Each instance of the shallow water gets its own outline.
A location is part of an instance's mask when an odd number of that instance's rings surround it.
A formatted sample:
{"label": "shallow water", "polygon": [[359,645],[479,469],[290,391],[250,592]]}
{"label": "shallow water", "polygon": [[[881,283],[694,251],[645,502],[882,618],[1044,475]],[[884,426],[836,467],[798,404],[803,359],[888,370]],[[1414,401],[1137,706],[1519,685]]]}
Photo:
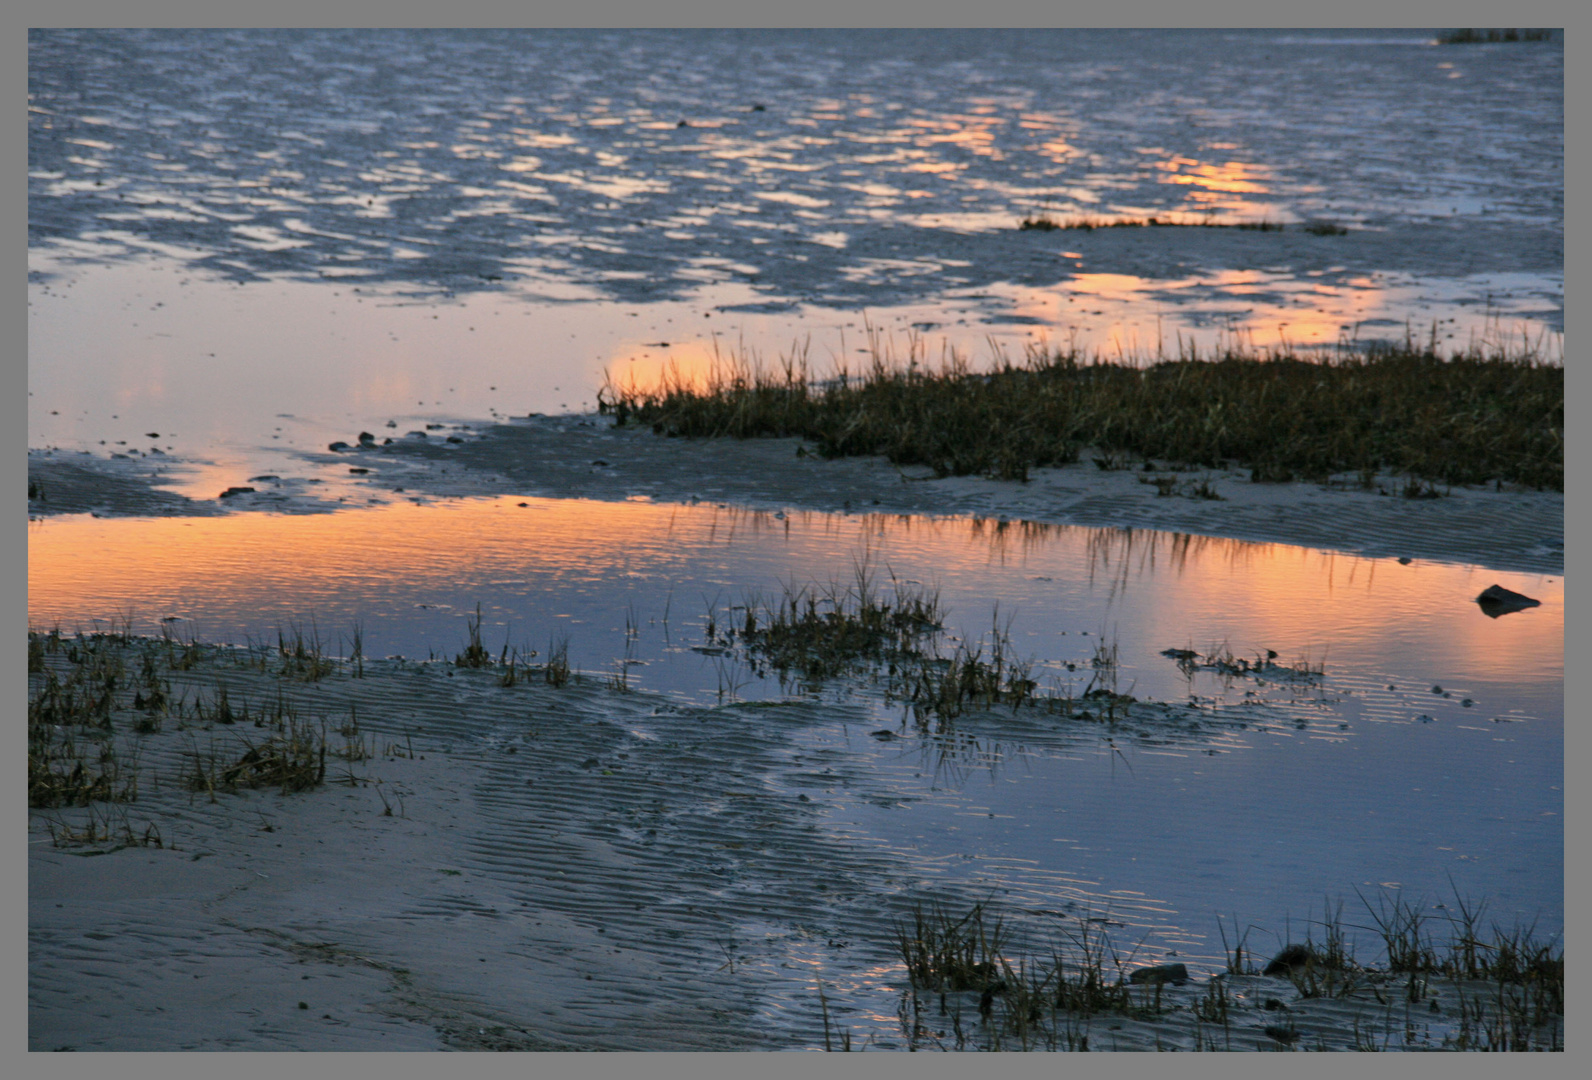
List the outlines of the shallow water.
{"label": "shallow water", "polygon": [[[700,373],[717,346],[773,359],[807,342],[816,369],[857,361],[870,323],[904,356],[915,333],[931,363],[952,348],[982,363],[1040,340],[1138,356],[1230,342],[1266,347],[1435,336],[1441,346],[1562,339],[1562,44],[1435,47],[1430,32],[952,32],[948,33],[35,31],[30,34],[30,444],[133,453],[152,430],[163,452],[257,472],[279,471],[281,456],[387,422],[590,409],[604,372],[650,379],[666,361]],[[1289,223],[1283,233],[1194,228],[1019,232],[1016,221],[1037,214]],[[1327,217],[1351,228],[1347,236],[1309,236],[1298,224]]]}
{"label": "shallow water", "polygon": [[[35,31],[30,34],[29,444],[129,455],[196,498],[269,471],[321,479],[335,498],[346,467],[307,465],[299,455],[360,432],[591,408],[601,379],[703,373],[719,356],[807,355],[817,371],[886,354],[1013,356],[1039,340],[1140,357],[1187,343],[1318,346],[1432,334],[1443,347],[1562,342],[1563,44],[1437,48],[1428,32],[809,33]],[[290,517],[124,520],[55,516],[29,525],[29,623],[75,629],[130,612],[135,628],[241,642],[312,627],[339,654],[360,624],[367,654],[452,657],[479,602],[488,646],[539,650],[565,636],[576,667],[683,702],[781,697],[786,688],[702,647],[704,617],[792,584],[850,579],[854,560],[940,590],[953,634],[975,641],[998,617],[1043,684],[1081,693],[1098,645],[1117,644],[1120,690],[1194,708],[1195,726],[1121,730],[995,714],[921,732],[866,682],[828,687],[837,720],[794,735],[791,769],[868,775],[865,796],[839,782],[824,791],[832,831],[913,866],[924,888],[997,895],[1028,912],[1106,913],[1120,942],[1212,969],[1217,915],[1254,922],[1260,951],[1352,891],[1440,902],[1454,885],[1551,934],[1563,926],[1563,580],[1148,532],[539,499],[499,499]],[[1161,649],[1221,647],[1325,665],[1319,688],[1183,675]],[[1017,220],[1038,213],[1286,223],[1285,232],[1184,228],[1018,231]],[[889,968],[863,969],[834,985],[837,1006],[893,1026]],[[1471,600],[1493,582],[1543,600],[1542,607],[1489,620]],[[1348,236],[1311,236],[1297,226],[1318,218],[1349,226]],[[766,1006],[811,1018],[806,989]]]}
{"label": "shallow water", "polygon": [[[1043,686],[1076,694],[1089,685],[1096,648],[1117,645],[1120,690],[1185,707],[1168,722],[1110,727],[1002,712],[920,729],[865,681],[837,680],[817,694],[836,704],[835,721],[795,737],[791,765],[823,788],[821,767],[836,769],[827,821],[864,848],[906,858],[925,887],[988,891],[1027,911],[1104,912],[1144,947],[1214,964],[1215,915],[1239,915],[1278,936],[1320,914],[1323,898],[1387,893],[1441,903],[1452,880],[1506,922],[1518,917],[1552,933],[1563,924],[1562,580],[1449,564],[1356,558],[1301,548],[1139,531],[1013,525],[958,519],[758,513],[718,507],[502,498],[426,506],[398,505],[317,517],[256,515],[184,520],[45,519],[30,526],[30,623],[74,629],[122,612],[140,629],[243,643],[314,628],[331,652],[347,654],[353,625],[362,624],[366,654],[452,657],[466,644],[466,621],[481,604],[486,648],[544,649],[557,636],[589,680],[613,679],[687,703],[773,699],[795,693],[725,654],[704,655],[708,609],[722,625],[751,594],[850,579],[860,563],[884,586],[938,588],[951,636],[976,641],[997,616]],[[1245,657],[1265,651],[1325,666],[1320,685],[1182,673],[1161,649],[1227,645]],[[1472,600],[1493,582],[1542,600],[1541,607],[1489,619]],[[869,781],[855,791],[839,776],[858,769]]]}

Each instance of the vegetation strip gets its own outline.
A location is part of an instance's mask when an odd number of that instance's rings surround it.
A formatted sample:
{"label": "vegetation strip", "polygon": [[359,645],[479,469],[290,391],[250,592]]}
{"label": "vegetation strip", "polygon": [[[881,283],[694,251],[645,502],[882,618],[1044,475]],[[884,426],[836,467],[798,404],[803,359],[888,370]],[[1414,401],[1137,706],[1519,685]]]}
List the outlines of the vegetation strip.
{"label": "vegetation strip", "polygon": [[1288,351],[1204,355],[1186,343],[1175,360],[1087,359],[1078,352],[1031,348],[1022,362],[1003,361],[989,373],[974,371],[965,358],[951,352],[935,371],[925,364],[921,339],[913,339],[904,366],[886,354],[874,332],[871,363],[859,374],[843,368],[821,383],[811,376],[804,353],[787,356],[773,373],[739,355],[720,360],[700,383],[671,368],[650,387],[607,379],[598,397],[600,411],[671,437],[797,437],[812,441],[821,456],[882,455],[897,465],[929,466],[937,476],[979,475],[1025,482],[1032,469],[1072,464],[1091,446],[1101,468],[1126,468],[1132,459],[1181,467],[1248,468],[1254,481],[1327,480],[1354,473],[1364,489],[1375,490],[1379,472],[1408,475],[1403,492],[1413,497],[1440,494],[1432,484],[1513,484],[1563,491],[1564,371],[1533,346],[1439,355],[1435,343],[1344,350],[1313,360]]}

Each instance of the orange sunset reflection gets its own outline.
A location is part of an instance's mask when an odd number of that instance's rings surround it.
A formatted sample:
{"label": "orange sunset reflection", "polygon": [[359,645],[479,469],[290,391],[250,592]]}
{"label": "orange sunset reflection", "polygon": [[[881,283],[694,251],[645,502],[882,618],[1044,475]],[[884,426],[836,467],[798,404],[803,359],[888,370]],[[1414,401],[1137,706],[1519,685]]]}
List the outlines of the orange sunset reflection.
{"label": "orange sunset reflection", "polygon": [[[1255,347],[1333,344],[1352,333],[1355,325],[1389,319],[1398,309],[1398,300],[1382,281],[1362,275],[1330,284],[1310,276],[1294,277],[1253,269],[1226,269],[1182,279],[1150,279],[1128,274],[1080,272],[1055,288],[1018,294],[1013,312],[1024,318],[1063,326],[1087,320],[1094,339],[1118,342],[1128,352],[1156,350],[1144,317],[1151,307],[1165,314],[1163,348],[1174,353],[1172,318],[1185,322],[1207,310],[1220,316],[1223,330],[1241,333]],[[1235,315],[1231,309],[1241,304],[1243,310]]]}
{"label": "orange sunset reflection", "polygon": [[[887,580],[920,581],[941,589],[956,625],[975,636],[987,629],[991,602],[1019,615],[1025,646],[1053,659],[1080,641],[1060,634],[1114,626],[1134,663],[1156,666],[1159,649],[1227,645],[1242,655],[1275,648],[1285,661],[1326,658],[1329,672],[1381,664],[1385,653],[1399,652],[1421,668],[1507,683],[1527,672],[1562,678],[1563,579],[1428,562],[1407,565],[1299,547],[1145,531],[884,515],[774,514],[712,506],[506,497],[418,506],[407,503],[321,515],[236,514],[206,519],[102,519],[70,515],[33,522],[29,530],[29,621],[34,628],[78,629],[131,612],[137,632],[151,632],[166,615],[191,616],[202,634],[242,626],[260,630],[315,616],[339,629],[373,611],[401,623],[423,604],[462,612],[481,599],[499,616],[558,616],[632,596],[659,609],[676,582],[693,582],[676,603],[721,592],[729,603],[781,583],[848,583],[861,559]],[[1541,600],[1541,607],[1489,620],[1472,600],[1494,582]]]}
{"label": "orange sunset reflection", "polygon": [[1207,210],[1221,209],[1234,213],[1252,217],[1264,216],[1271,209],[1267,203],[1246,199],[1242,196],[1269,194],[1270,171],[1267,167],[1237,161],[1205,162],[1182,156],[1174,156],[1152,164],[1162,173],[1161,182],[1188,187],[1188,200]]}

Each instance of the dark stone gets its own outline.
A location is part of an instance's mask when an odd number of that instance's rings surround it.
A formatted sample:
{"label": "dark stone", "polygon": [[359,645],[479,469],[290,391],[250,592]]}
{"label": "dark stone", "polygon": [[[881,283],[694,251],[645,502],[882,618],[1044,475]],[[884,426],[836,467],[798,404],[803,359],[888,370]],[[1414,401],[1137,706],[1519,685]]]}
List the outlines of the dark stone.
{"label": "dark stone", "polygon": [[886,742],[891,741],[896,738],[895,734],[891,731],[887,729],[880,729],[870,733],[873,738]]}
{"label": "dark stone", "polygon": [[690,126],[687,120],[682,119],[677,122],[677,128],[685,128]]}
{"label": "dark stone", "polygon": [[458,436],[448,436],[446,440],[448,443],[461,444],[466,440]]}
{"label": "dark stone", "polygon": [[251,486],[231,486],[220,494],[219,498],[225,499],[240,494],[255,492],[255,488]]}
{"label": "dark stone", "polygon": [[146,437],[151,439],[155,439],[160,437],[158,433],[146,433]]}
{"label": "dark stone", "polygon": [[1129,982],[1133,984],[1150,984],[1170,982],[1175,985],[1183,985],[1189,978],[1186,966],[1182,963],[1169,963],[1137,969],[1130,973]]}
{"label": "dark stone", "polygon": [[349,444],[340,440],[329,444],[328,449],[333,452],[341,452],[350,449]]}
{"label": "dark stone", "polygon": [[1317,962],[1318,958],[1307,945],[1293,944],[1285,947],[1263,969],[1263,975],[1286,975],[1295,970]]}
{"label": "dark stone", "polygon": [[371,432],[361,431],[358,436],[358,442],[362,444],[374,444],[375,437]]}
{"label": "dark stone", "polygon": [[1540,601],[1512,591],[1495,584],[1483,591],[1476,599],[1484,614],[1496,619],[1501,615],[1540,606]]}
{"label": "dark stone", "polygon": [[348,470],[352,474],[369,474],[370,469],[363,467],[352,467]]}
{"label": "dark stone", "polygon": [[602,459],[598,459],[591,462],[592,465],[598,467],[608,467],[609,463]]}

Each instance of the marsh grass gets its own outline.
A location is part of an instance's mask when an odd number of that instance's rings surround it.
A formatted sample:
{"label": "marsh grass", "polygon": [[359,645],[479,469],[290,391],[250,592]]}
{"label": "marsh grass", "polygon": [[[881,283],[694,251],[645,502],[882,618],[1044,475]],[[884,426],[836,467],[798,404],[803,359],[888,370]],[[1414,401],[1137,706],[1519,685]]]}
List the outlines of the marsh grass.
{"label": "marsh grass", "polygon": [[1327,480],[1337,473],[1404,475],[1426,486],[1505,482],[1552,490],[1563,490],[1563,365],[1549,360],[1541,341],[1509,346],[1494,338],[1445,356],[1432,341],[1358,347],[1343,342],[1334,354],[1309,359],[1287,349],[1245,351],[1236,347],[1206,354],[1180,340],[1177,355],[1105,358],[1032,345],[1019,363],[998,354],[990,371],[975,371],[965,357],[948,349],[934,369],[921,337],[909,337],[904,355],[870,326],[870,361],[860,373],[841,366],[822,382],[811,377],[804,351],[787,357],[771,372],[744,356],[717,357],[705,379],[695,380],[670,367],[656,384],[644,386],[607,377],[598,397],[600,411],[671,437],[801,437],[825,457],[879,454],[899,466],[928,466],[937,476],[970,475],[1025,481],[1033,469],[1070,464],[1092,446],[1103,461],[1158,460],[1188,467],[1248,469],[1253,481]]}
{"label": "marsh grass", "polygon": [[230,754],[222,756],[213,742],[206,753],[202,754],[195,743],[188,754],[183,783],[190,792],[207,794],[214,802],[217,791],[234,792],[241,788],[277,787],[284,794],[309,790],[325,782],[328,746],[324,722],[319,729],[309,722],[290,715],[283,726],[257,742],[241,734],[237,736],[245,751],[234,759]]}
{"label": "marsh grass", "polygon": [[892,576],[889,594],[877,586],[867,559],[855,561],[852,582],[843,586],[832,581],[827,587],[786,585],[780,597],[769,599],[750,594],[721,627],[715,607],[710,607],[706,626],[709,642],[725,648],[740,646],[760,663],[785,678],[794,675],[809,685],[872,664],[898,664],[918,653],[924,641],[941,631],[943,615],[936,590],[903,585]]}
{"label": "marsh grass", "polygon": [[[965,910],[920,903],[895,924],[894,940],[906,982],[898,1012],[910,1048],[1002,1050],[1089,1049],[1090,1017],[1105,1015],[1163,1022],[1182,1016],[1190,1023],[1195,1050],[1233,1049],[1233,1032],[1259,1034],[1280,1048],[1381,1050],[1393,1046],[1439,1048],[1422,1030],[1423,1014],[1442,1013],[1451,1027],[1440,1048],[1460,1050],[1563,1050],[1563,951],[1557,939],[1541,940],[1529,928],[1494,929],[1484,943],[1477,931],[1486,906],[1458,897],[1447,919],[1426,919],[1406,905],[1368,907],[1393,934],[1384,964],[1363,966],[1355,958],[1341,901],[1327,903],[1319,920],[1311,920],[1306,942],[1283,950],[1289,961],[1274,972],[1272,985],[1292,985],[1294,1001],[1378,1002],[1381,1024],[1355,1011],[1352,1034],[1329,1037],[1316,1022],[1301,1029],[1286,1003],[1263,983],[1235,993],[1232,978],[1261,979],[1246,941],[1252,928],[1218,920],[1227,970],[1210,977],[1199,990],[1164,998],[1165,978],[1147,978],[1157,969],[1133,970],[1133,956],[1119,953],[1100,920],[1081,917],[1043,957],[1017,948],[1014,929],[985,900]],[[1437,943],[1426,931],[1447,920],[1448,940]],[[1402,987],[1400,1002],[1383,992]]]}
{"label": "marsh grass", "polygon": [[1277,232],[1284,231],[1284,225],[1267,220],[1219,221],[1211,215],[1154,216],[1142,218],[1121,217],[1105,218],[1086,216],[1058,219],[1047,210],[1024,217],[1018,224],[1019,231],[1074,231],[1091,232],[1098,229],[1129,228],[1216,228],[1246,231]]}
{"label": "marsh grass", "polygon": [[569,642],[567,636],[556,635],[550,638],[546,662],[543,667],[543,678],[547,685],[557,688],[562,687],[569,683],[573,674],[568,657]]}
{"label": "marsh grass", "polygon": [[[127,671],[120,644],[108,637],[80,635],[67,641],[57,631],[49,635],[30,634],[30,656],[37,654],[42,675],[37,693],[30,688],[27,709],[28,767],[28,802],[33,807],[89,806],[93,802],[127,802],[137,798],[137,748],[130,746],[119,752],[115,746],[113,714]],[[63,675],[45,661],[46,655],[64,653],[67,666]]]}
{"label": "marsh grass", "polygon": [[[1104,928],[1083,917],[1048,958],[1014,954],[1003,919],[992,915],[984,902],[959,915],[941,905],[914,905],[909,921],[897,921],[895,935],[908,983],[899,1012],[911,1048],[929,1039],[945,1047],[947,1032],[934,1029],[948,1023],[955,1049],[1088,1049],[1087,1038],[1077,1021],[1101,1013],[1139,1014],[1160,1012],[1161,986],[1148,987],[1141,1001],[1129,987],[1124,958],[1117,953]],[[977,1013],[976,1034],[963,1024],[963,1010]]]}
{"label": "marsh grass", "polygon": [[1463,28],[1441,32],[1436,40],[1441,44],[1469,44],[1515,42],[1541,42],[1553,40],[1554,35],[1552,29],[1540,28],[1520,29],[1516,28],[1504,29],[1499,28],[1487,29]]}
{"label": "marsh grass", "polygon": [[312,619],[311,632],[307,636],[302,627],[296,624],[292,625],[290,636],[277,629],[277,654],[281,664],[279,672],[281,676],[311,682],[316,682],[334,672],[337,666],[325,652],[318,630]]}
{"label": "marsh grass", "polygon": [[122,807],[96,807],[90,803],[86,814],[76,821],[70,821],[58,816],[45,816],[45,825],[49,832],[52,846],[58,848],[111,845],[107,850],[112,851],[127,847],[143,847],[166,848],[166,843],[157,825],[147,821],[142,832],[136,832],[126,809]]}
{"label": "marsh grass", "polygon": [[1259,653],[1252,660],[1234,653],[1226,642],[1218,646],[1213,646],[1203,656],[1194,650],[1170,648],[1163,650],[1161,654],[1175,660],[1179,669],[1189,679],[1200,671],[1212,672],[1226,680],[1249,678],[1299,685],[1318,686],[1324,681],[1325,659],[1312,660],[1308,655],[1286,663],[1278,663],[1279,653],[1269,649]]}
{"label": "marsh grass", "polygon": [[484,646],[481,633],[482,627],[481,606],[478,602],[473,616],[467,617],[468,644],[464,650],[455,657],[455,666],[461,668],[481,669],[492,665],[493,661],[489,652]]}

